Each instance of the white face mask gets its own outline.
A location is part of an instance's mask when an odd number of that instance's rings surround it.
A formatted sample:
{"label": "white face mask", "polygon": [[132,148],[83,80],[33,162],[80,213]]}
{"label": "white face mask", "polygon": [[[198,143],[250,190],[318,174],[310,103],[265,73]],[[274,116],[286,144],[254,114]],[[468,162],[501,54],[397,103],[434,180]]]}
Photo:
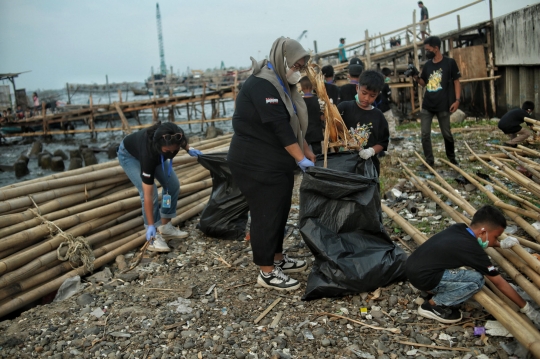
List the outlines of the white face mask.
{"label": "white face mask", "polygon": [[287,65],[286,70],[287,70],[286,74],[287,73],[286,77],[288,82],[290,85],[294,85],[298,83],[299,82],[301,78],[301,74],[300,71],[296,71],[289,74],[289,70],[290,70]]}

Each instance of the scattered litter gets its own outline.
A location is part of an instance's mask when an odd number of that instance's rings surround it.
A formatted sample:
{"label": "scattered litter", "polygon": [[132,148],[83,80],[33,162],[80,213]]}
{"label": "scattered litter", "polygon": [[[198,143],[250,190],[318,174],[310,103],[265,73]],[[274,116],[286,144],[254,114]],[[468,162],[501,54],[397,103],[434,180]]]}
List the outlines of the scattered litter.
{"label": "scattered litter", "polygon": [[312,333],[309,329],[308,330],[307,328],[303,330],[302,333],[305,338],[310,340],[314,340],[315,339]]}
{"label": "scattered litter", "polygon": [[517,226],[513,225],[509,225],[511,226],[507,226],[505,230],[504,229],[504,233],[508,234],[512,235],[510,234],[514,234],[516,233],[518,229]]}
{"label": "scattered litter", "polygon": [[204,294],[207,295],[211,294],[213,290],[216,286],[216,284],[214,284],[207,290],[208,291]]}
{"label": "scattered litter", "polygon": [[502,324],[497,321],[487,321],[485,325],[486,332],[487,334],[492,336],[509,337],[513,337],[513,336]]}
{"label": "scattered litter", "polygon": [[440,333],[438,339],[441,340],[445,340],[451,342],[452,342],[452,339],[456,338],[444,333]]}
{"label": "scattered litter", "polygon": [[227,309],[228,308],[223,307],[221,310],[221,314],[223,315],[227,315],[228,314]]}
{"label": "scattered litter", "polygon": [[367,308],[363,307],[361,308],[360,309],[360,313],[363,314],[367,314],[368,310]]}
{"label": "scattered litter", "polygon": [[80,276],[76,275],[78,276],[71,277],[65,280],[60,287],[53,301],[53,302],[57,302],[62,301],[80,292],[83,288],[81,281]]}
{"label": "scattered litter", "polygon": [[144,329],[148,329],[155,323],[150,319],[146,319],[142,321],[141,326]]}
{"label": "scattered litter", "polygon": [[190,308],[191,300],[182,298],[183,297],[178,297],[176,301],[167,304],[170,306],[176,306],[176,312],[183,314],[187,314],[192,312],[194,308]]}
{"label": "scattered litter", "polygon": [[494,189],[492,185],[488,184],[484,186],[485,189],[492,193],[494,193]]}
{"label": "scattered litter", "polygon": [[480,336],[486,333],[486,328],[484,327],[474,327],[474,335],[476,336]]}
{"label": "scattered litter", "polygon": [[367,352],[362,351],[353,349],[351,347],[350,351],[354,353],[358,358],[367,359],[375,359],[375,356]]}
{"label": "scattered litter", "polygon": [[532,225],[536,230],[540,230],[540,222],[538,221],[532,224]]}
{"label": "scattered litter", "polygon": [[119,337],[130,338],[131,336],[131,334],[123,332],[113,332],[108,334],[114,337]]}
{"label": "scattered litter", "polygon": [[97,319],[98,317],[98,319],[102,317],[105,313],[101,308],[98,308],[91,312],[92,316],[93,314]]}
{"label": "scattered litter", "polygon": [[419,349],[413,349],[411,350],[406,352],[407,357],[408,356],[412,356],[417,354],[418,350]]}
{"label": "scattered litter", "polygon": [[343,315],[348,315],[349,313],[348,309],[346,308],[340,308],[341,313],[345,314]]}

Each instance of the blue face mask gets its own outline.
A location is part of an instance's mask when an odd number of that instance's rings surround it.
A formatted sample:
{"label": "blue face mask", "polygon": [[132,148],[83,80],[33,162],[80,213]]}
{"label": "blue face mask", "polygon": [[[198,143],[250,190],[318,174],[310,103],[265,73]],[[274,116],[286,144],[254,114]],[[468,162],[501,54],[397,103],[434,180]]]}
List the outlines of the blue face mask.
{"label": "blue face mask", "polygon": [[482,248],[483,249],[487,249],[489,245],[488,236],[486,231],[486,239],[485,243],[479,236],[477,239],[479,244]]}

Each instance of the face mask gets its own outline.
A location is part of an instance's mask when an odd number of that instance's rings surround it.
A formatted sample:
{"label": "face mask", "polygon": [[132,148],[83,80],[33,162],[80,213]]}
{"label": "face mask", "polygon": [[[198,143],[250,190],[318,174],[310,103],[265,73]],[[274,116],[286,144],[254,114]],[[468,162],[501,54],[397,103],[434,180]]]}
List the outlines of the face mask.
{"label": "face mask", "polygon": [[485,243],[481,238],[482,237],[478,237],[477,239],[479,244],[482,248],[483,249],[484,249],[488,248],[489,244],[487,232],[486,233],[486,239]]}
{"label": "face mask", "polygon": [[288,82],[290,85],[294,85],[298,83],[300,81],[301,77],[301,73],[298,71],[293,72],[290,74],[289,75],[289,70],[290,70],[287,65],[286,69],[286,73],[287,73],[286,77]]}
{"label": "face mask", "polygon": [[355,99],[356,103],[360,105],[360,103],[359,98],[357,93],[355,96]]}
{"label": "face mask", "polygon": [[426,51],[426,58],[429,59],[433,59],[435,57],[435,53],[431,51]]}

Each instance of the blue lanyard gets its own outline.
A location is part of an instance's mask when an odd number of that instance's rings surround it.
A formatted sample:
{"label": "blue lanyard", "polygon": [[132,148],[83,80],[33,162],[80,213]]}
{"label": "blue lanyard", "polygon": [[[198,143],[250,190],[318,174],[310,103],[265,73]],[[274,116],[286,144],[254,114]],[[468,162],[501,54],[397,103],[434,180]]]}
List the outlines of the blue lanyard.
{"label": "blue lanyard", "polygon": [[467,229],[472,236],[476,238],[476,237],[473,231],[471,230],[473,229],[468,228]]}
{"label": "blue lanyard", "polygon": [[275,72],[276,77],[281,85],[285,93],[289,98],[291,101],[295,114],[297,114],[297,110],[295,105],[294,102],[289,94],[289,93],[281,78],[278,75],[270,62],[268,62],[267,65],[269,69],[273,70],[274,74]]}
{"label": "blue lanyard", "polygon": [[360,83],[356,80],[350,80],[350,84],[358,84]]}
{"label": "blue lanyard", "polygon": [[[166,193],[168,194],[168,180],[169,180],[172,169],[172,160],[173,159],[169,160],[169,167],[167,175],[167,180],[164,188]],[[164,164],[164,159],[162,154],[161,157],[161,161],[163,173],[165,173]]]}

